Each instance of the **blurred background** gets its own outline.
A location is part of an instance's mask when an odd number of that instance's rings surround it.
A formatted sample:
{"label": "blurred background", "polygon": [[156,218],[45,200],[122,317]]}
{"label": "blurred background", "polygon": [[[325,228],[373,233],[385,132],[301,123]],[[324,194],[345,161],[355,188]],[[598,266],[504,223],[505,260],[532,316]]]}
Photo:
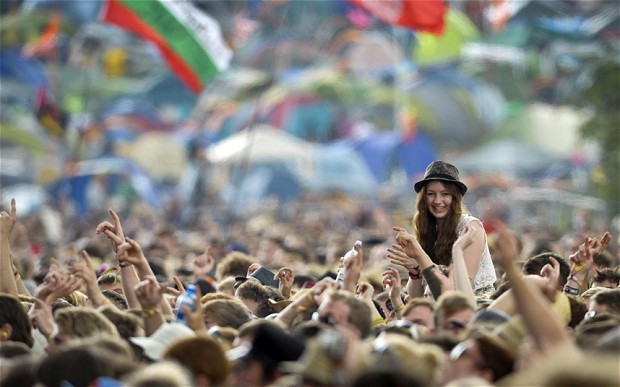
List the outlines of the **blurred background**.
{"label": "blurred background", "polygon": [[411,216],[415,197],[412,186],[432,160],[442,159],[456,164],[470,189],[466,198],[470,210],[491,228],[500,221],[519,231],[550,230],[558,232],[608,229],[620,212],[620,9],[617,0],[475,0],[410,2],[413,7],[426,7],[411,26],[390,19],[390,2],[369,2],[379,6],[360,6],[356,0],[284,0],[192,1],[194,7],[212,18],[232,56],[197,88],[188,87],[155,43],[102,18],[107,1],[33,0],[3,0],[0,4],[0,141],[0,184],[3,210],[15,196],[20,215],[36,214],[51,207],[79,223],[111,207],[124,212],[146,208],[175,223],[189,226],[204,216],[227,225],[227,220],[272,211],[285,215],[332,200],[380,207]]}

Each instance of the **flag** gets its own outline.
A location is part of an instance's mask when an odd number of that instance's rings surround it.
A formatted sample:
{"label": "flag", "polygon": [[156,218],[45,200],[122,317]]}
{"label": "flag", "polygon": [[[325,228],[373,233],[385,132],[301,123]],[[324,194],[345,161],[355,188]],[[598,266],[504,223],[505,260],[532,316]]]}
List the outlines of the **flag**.
{"label": "flag", "polygon": [[60,13],[56,12],[52,12],[49,16],[48,24],[42,32],[39,38],[33,42],[25,45],[22,53],[26,58],[35,57],[50,57],[54,55],[57,47],[57,41],[62,25],[62,17]]}
{"label": "flag", "polygon": [[432,33],[438,35],[443,34],[445,23],[445,15],[448,9],[448,5],[442,0],[349,0],[350,2],[363,8],[386,23],[400,26],[415,30]]}
{"label": "flag", "polygon": [[56,137],[63,137],[68,121],[68,115],[58,104],[51,100],[48,94],[48,89],[41,87],[37,90],[36,97],[36,116],[43,128]]}
{"label": "flag", "polygon": [[154,0],[150,1],[136,0],[107,0],[103,10],[102,20],[132,32],[154,43],[162,54],[171,70],[195,93],[199,93],[207,83],[221,71],[227,68],[232,57],[232,52],[223,40],[220,28],[216,21],[186,0]]}

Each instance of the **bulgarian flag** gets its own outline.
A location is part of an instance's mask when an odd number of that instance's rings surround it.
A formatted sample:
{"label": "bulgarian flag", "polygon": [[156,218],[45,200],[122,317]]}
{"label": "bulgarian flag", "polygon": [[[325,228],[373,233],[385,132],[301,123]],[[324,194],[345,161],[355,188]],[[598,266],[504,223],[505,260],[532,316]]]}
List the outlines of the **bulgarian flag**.
{"label": "bulgarian flag", "polygon": [[445,15],[448,9],[448,5],[442,0],[348,0],[352,3],[361,7],[386,23],[437,35],[442,35],[445,27]]}
{"label": "bulgarian flag", "polygon": [[232,52],[223,40],[219,25],[215,20],[185,0],[106,0],[103,10],[102,20],[132,32],[154,43],[161,52],[173,72],[195,93],[199,93],[208,82],[221,71],[227,68],[232,57]]}

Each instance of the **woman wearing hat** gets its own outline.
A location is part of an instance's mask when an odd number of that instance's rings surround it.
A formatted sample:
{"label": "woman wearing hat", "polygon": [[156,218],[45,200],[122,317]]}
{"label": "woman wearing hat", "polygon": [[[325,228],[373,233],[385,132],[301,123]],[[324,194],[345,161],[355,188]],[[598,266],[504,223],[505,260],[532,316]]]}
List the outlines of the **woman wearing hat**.
{"label": "woman wearing hat", "polygon": [[409,290],[416,290],[410,296],[414,297],[422,293],[421,270],[429,268],[434,264],[448,266],[452,264],[454,242],[469,228],[473,237],[465,244],[459,244],[469,280],[476,295],[493,292],[496,279],[495,271],[487,243],[487,237],[480,220],[468,214],[463,201],[463,197],[468,187],[460,181],[458,168],[444,161],[434,161],[427,168],[423,179],[415,183],[414,188],[417,193],[416,210],[413,220],[413,235],[408,234],[404,229],[395,226],[397,244],[388,250],[388,257],[395,263],[401,264],[409,270],[410,276]]}

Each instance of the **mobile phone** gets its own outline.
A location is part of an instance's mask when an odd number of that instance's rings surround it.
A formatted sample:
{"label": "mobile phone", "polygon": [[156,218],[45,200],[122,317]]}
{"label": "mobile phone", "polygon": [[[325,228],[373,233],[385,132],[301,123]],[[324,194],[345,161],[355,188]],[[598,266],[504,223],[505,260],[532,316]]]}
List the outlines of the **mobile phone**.
{"label": "mobile phone", "polygon": [[277,289],[279,286],[279,281],[274,279],[275,274],[266,268],[261,266],[261,267],[252,273],[250,277],[254,279],[259,281],[261,284],[273,287]]}

